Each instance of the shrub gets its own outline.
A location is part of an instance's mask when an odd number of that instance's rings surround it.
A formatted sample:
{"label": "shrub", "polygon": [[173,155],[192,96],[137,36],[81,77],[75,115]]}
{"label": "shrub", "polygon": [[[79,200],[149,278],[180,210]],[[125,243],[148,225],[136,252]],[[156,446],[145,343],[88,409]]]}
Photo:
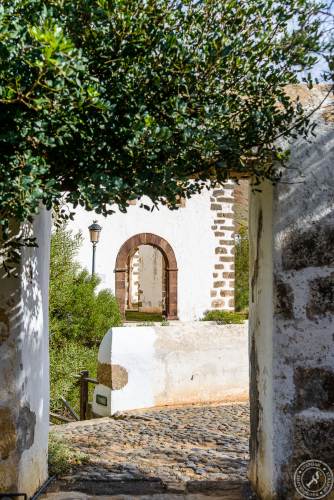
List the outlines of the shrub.
{"label": "shrub", "polygon": [[215,321],[221,324],[240,324],[244,322],[246,318],[245,314],[238,312],[233,312],[218,310],[205,311],[202,321]]}
{"label": "shrub", "polygon": [[[100,281],[97,275],[93,277],[76,262],[75,258],[82,242],[81,233],[74,235],[64,227],[59,229],[52,235],[51,246],[50,281],[50,370],[51,396],[51,410],[62,414],[67,413],[60,399],[62,395],[78,413],[79,411],[79,389],[74,376],[84,369],[89,370],[90,376],[95,377],[97,361],[98,345],[109,328],[121,324],[121,316],[116,299],[110,291],[105,289],[96,293],[96,289]],[[90,394],[94,388],[90,383]]]}
{"label": "shrub", "polygon": [[235,242],[235,307],[236,311],[248,311],[249,299],[249,248],[248,227],[241,227],[236,235]]}
{"label": "shrub", "polygon": [[68,340],[75,340],[88,346],[98,344],[110,327],[120,325],[122,321],[117,302],[112,293],[106,289],[96,292],[100,279],[96,276],[92,276],[75,262],[75,258],[82,242],[81,234],[74,235],[65,228],[60,228],[53,234],[51,242],[50,285],[50,334],[52,341],[61,344]]}
{"label": "shrub", "polygon": [[[60,346],[58,343],[50,342],[50,407],[51,411],[62,414],[66,413],[64,406],[60,399],[62,395],[70,404],[75,411],[79,414],[79,388],[76,384],[76,380],[74,376],[84,369],[88,370],[91,377],[96,377],[98,347],[89,347],[82,345],[79,342],[69,341]],[[89,384],[91,395],[93,390],[93,385]]]}
{"label": "shrub", "polygon": [[160,322],[164,319],[162,314],[160,313],[150,313],[138,311],[126,311],[125,317],[126,321],[135,322]]}

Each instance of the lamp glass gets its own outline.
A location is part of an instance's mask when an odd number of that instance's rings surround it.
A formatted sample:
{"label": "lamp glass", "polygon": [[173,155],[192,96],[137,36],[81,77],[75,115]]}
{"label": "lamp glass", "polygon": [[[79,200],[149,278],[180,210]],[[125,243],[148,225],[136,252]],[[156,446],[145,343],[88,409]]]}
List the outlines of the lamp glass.
{"label": "lamp glass", "polygon": [[100,234],[100,230],[96,230],[92,229],[94,230],[90,230],[90,239],[92,243],[97,243],[99,240]]}
{"label": "lamp glass", "polygon": [[98,221],[93,221],[93,224],[88,227],[90,235],[90,239],[91,243],[95,244],[99,241],[101,229],[102,229],[100,225],[96,222]]}

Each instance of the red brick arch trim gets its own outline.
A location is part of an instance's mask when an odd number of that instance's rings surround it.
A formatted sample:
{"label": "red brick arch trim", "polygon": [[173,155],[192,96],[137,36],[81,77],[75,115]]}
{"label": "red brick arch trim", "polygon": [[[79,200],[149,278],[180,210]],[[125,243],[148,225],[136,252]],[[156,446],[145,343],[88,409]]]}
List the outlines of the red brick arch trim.
{"label": "red brick arch trim", "polygon": [[115,291],[117,300],[122,314],[125,315],[126,295],[126,287],[128,268],[128,257],[134,249],[140,245],[150,245],[159,249],[165,259],[167,295],[166,298],[166,307],[167,319],[177,319],[177,287],[178,273],[176,257],[171,246],[166,240],[159,236],[151,233],[141,233],[131,237],[123,244],[118,253],[115,266]]}

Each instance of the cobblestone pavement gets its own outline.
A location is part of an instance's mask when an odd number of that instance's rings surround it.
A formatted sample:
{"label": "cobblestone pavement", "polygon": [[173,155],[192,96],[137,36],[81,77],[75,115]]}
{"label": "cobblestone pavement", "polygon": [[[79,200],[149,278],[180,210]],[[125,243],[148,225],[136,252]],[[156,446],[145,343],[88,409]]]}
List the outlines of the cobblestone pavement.
{"label": "cobblestone pavement", "polygon": [[[50,486],[44,499],[55,500],[95,498],[87,495],[109,495],[104,498],[125,499],[138,498],[163,499],[186,498],[190,500],[198,500],[209,497],[232,500],[253,498],[249,492],[246,477],[248,456],[249,414],[248,405],[240,403],[142,410],[118,414],[111,418],[105,418],[53,427],[53,432],[63,435],[72,446],[89,455],[89,463],[81,466],[66,477],[60,478]],[[87,493],[82,495],[73,492]]]}

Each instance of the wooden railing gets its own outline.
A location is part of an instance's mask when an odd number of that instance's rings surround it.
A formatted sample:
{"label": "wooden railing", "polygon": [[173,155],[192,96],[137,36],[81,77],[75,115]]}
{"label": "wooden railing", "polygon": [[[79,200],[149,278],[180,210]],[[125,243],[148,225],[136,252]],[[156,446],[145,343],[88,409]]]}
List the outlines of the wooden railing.
{"label": "wooden railing", "polygon": [[90,419],[91,417],[89,405],[89,383],[98,384],[97,379],[89,377],[89,370],[82,370],[79,375],[74,375],[77,380],[76,384],[79,385],[80,395],[80,415],[78,415],[65,398],[61,397],[62,402],[70,414],[73,418],[71,419],[62,415],[52,412],[50,412],[50,417],[66,423]]}

